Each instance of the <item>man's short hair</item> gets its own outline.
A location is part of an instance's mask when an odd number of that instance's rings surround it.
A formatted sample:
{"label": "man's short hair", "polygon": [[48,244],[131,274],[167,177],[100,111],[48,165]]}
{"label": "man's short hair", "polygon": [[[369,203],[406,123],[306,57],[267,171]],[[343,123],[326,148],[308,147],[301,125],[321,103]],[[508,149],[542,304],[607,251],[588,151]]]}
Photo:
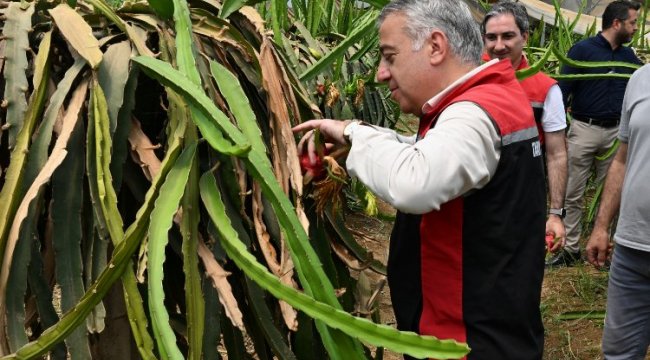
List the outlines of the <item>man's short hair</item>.
{"label": "man's short hair", "polygon": [[518,2],[510,1],[501,1],[496,4],[488,11],[483,20],[481,26],[481,32],[484,36],[486,32],[486,24],[490,18],[506,14],[509,14],[513,16],[514,20],[522,35],[529,32],[529,20],[527,11],[524,5]]}
{"label": "man's short hair", "polygon": [[475,65],[480,65],[483,44],[479,28],[468,7],[463,1],[453,0],[393,0],[383,8],[378,20],[379,27],[387,17],[395,13],[400,13],[407,17],[406,27],[405,31],[412,40],[414,52],[421,49],[425,40],[435,30],[440,30],[447,36],[451,51],[464,63]]}
{"label": "man's short hair", "polygon": [[635,1],[623,0],[617,0],[610,3],[606,8],[602,16],[602,30],[606,30],[612,26],[615,19],[618,19],[623,21],[628,19],[629,15],[629,10],[634,10],[639,11],[641,4]]}

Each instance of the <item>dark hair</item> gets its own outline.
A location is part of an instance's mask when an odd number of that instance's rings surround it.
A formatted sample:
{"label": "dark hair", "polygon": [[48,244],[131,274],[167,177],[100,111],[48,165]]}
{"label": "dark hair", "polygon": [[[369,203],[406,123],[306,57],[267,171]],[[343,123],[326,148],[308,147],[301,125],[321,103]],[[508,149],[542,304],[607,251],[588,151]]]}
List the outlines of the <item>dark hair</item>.
{"label": "dark hair", "polygon": [[488,11],[483,20],[481,26],[481,31],[484,36],[486,32],[486,25],[489,19],[493,17],[505,14],[509,14],[513,16],[514,20],[522,35],[529,31],[529,22],[527,10],[523,4],[511,1],[501,1],[496,4]]}
{"label": "dark hair", "polygon": [[629,10],[634,10],[638,11],[640,8],[640,3],[634,1],[622,0],[617,0],[610,3],[606,8],[602,16],[602,30],[606,30],[612,26],[615,19],[623,20],[627,20],[629,16]]}

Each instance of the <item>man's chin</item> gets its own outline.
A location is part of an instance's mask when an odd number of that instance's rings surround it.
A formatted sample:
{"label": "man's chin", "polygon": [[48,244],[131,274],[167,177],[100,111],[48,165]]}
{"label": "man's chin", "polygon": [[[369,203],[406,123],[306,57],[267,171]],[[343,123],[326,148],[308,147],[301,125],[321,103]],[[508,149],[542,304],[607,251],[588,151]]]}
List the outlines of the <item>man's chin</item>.
{"label": "man's chin", "polygon": [[406,114],[410,114],[418,117],[422,115],[422,108],[420,107],[415,107],[411,105],[404,105],[400,104],[400,109],[402,113]]}

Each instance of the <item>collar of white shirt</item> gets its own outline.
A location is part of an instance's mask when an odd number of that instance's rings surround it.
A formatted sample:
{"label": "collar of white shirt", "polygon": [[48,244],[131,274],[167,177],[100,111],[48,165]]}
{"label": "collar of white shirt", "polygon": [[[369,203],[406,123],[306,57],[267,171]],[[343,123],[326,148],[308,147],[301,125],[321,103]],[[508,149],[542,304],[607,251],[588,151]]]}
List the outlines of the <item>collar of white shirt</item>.
{"label": "collar of white shirt", "polygon": [[494,59],[486,63],[485,63],[469,72],[464,75],[456,80],[442,91],[434,96],[423,105],[422,109],[422,113],[426,114],[430,111],[448,94],[453,90],[474,76],[488,67],[493,65],[499,62],[499,59]]}

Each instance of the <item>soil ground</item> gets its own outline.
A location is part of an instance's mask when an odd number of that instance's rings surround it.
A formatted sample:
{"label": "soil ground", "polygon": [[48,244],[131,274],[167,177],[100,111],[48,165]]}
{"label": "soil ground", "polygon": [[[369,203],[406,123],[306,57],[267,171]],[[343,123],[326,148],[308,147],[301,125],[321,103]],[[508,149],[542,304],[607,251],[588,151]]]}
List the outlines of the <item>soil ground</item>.
{"label": "soil ground", "polygon": [[[541,309],[546,333],[544,360],[595,360],[602,359],[600,347],[603,325],[603,318],[591,319],[584,315],[572,320],[563,320],[561,316],[569,312],[591,312],[592,316],[604,313],[606,300],[607,272],[595,270],[591,265],[585,263],[574,267],[546,270],[543,284]],[[386,221],[356,213],[347,215],[347,225],[358,233],[366,236],[356,238],[360,244],[370,250],[376,258],[385,263],[392,221]],[[382,323],[395,326],[395,322],[390,300],[389,289],[386,285],[381,292],[377,301],[380,311]],[[391,360],[402,359],[401,355],[385,352],[384,359]],[[381,205],[380,211],[391,216],[395,212],[389,206]],[[382,279],[375,274],[371,279],[376,284]]]}

